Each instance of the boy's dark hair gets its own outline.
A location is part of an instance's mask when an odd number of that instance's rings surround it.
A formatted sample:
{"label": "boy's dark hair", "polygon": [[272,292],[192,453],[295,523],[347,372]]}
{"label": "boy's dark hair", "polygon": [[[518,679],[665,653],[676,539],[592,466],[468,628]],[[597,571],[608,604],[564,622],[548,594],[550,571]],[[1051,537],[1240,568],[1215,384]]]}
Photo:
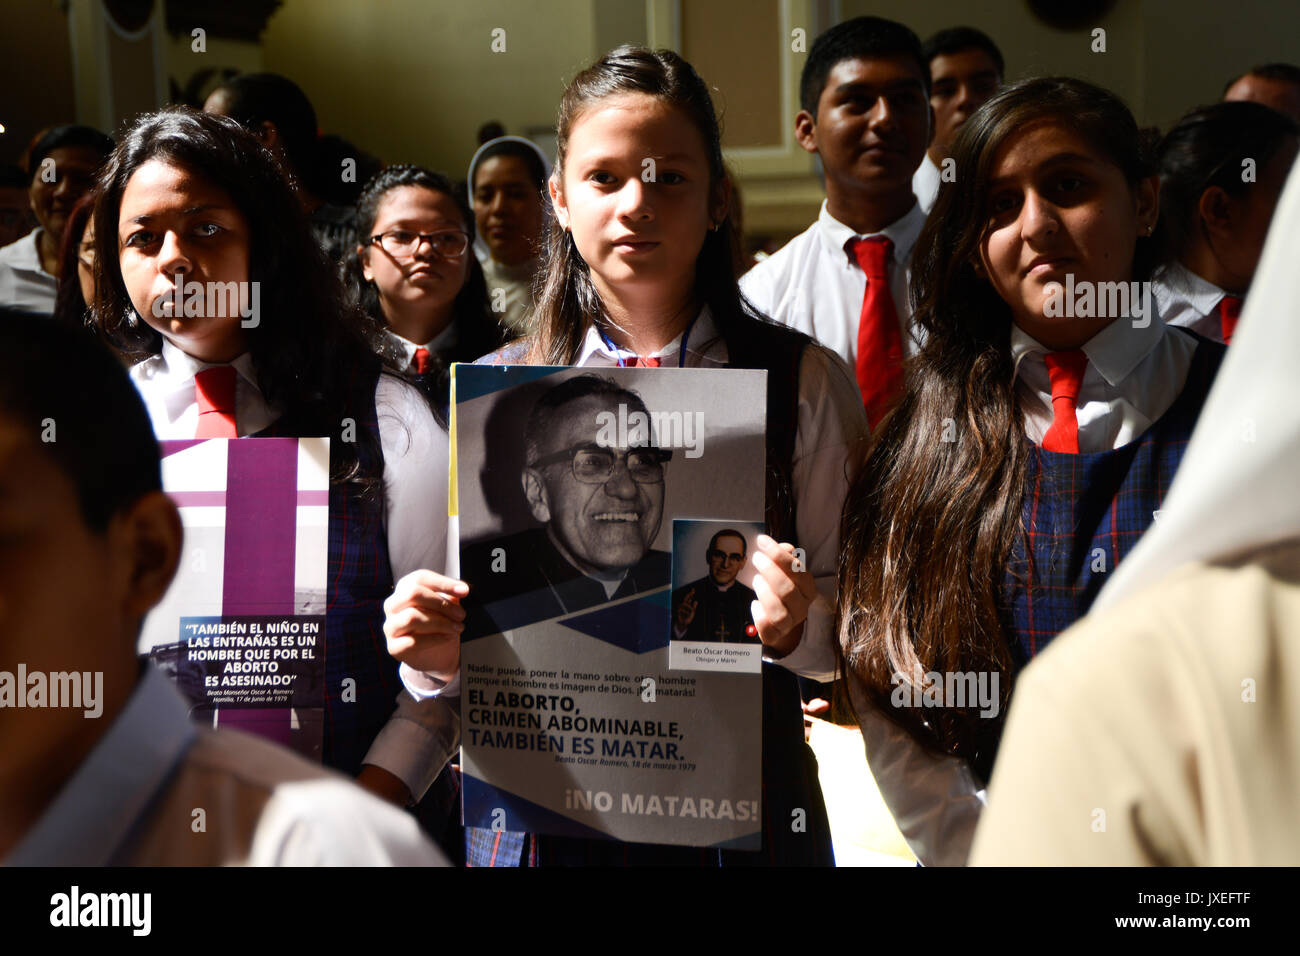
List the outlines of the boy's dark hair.
{"label": "boy's dark hair", "polygon": [[1249,70],[1230,79],[1225,85],[1223,90],[1224,94],[1237,82],[1246,76],[1256,76],[1266,79],[1288,83],[1300,88],[1300,66],[1283,62],[1274,62],[1253,67]]}
{"label": "boy's dark hair", "polygon": [[300,87],[286,77],[273,73],[252,73],[237,76],[217,89],[225,96],[224,113],[255,134],[264,121],[274,124],[291,163],[300,177],[309,175],[314,171],[317,130],[317,118],[312,104]]}
{"label": "boy's dark hair", "polygon": [[973,49],[978,49],[988,54],[995,64],[1000,78],[1005,77],[1005,68],[1004,59],[998,47],[990,37],[978,29],[966,26],[958,26],[939,31],[925,41],[922,48],[925,60],[929,65],[937,56],[950,55]]}
{"label": "boy's dark hair", "polygon": [[[0,414],[28,432],[76,488],[83,520],[92,532],[103,533],[112,517],[145,495],[162,488],[159,450],[149,418],[136,389],[117,359],[105,348],[84,334],[43,317],[6,309],[0,315]],[[77,383],[77,388],[67,388],[69,380]]]}
{"label": "boy's dark hair", "polygon": [[1242,179],[1243,160],[1250,158],[1260,168],[1269,162],[1289,137],[1300,136],[1300,128],[1290,117],[1258,102],[1219,102],[1187,113],[1161,140],[1158,149],[1161,183],[1160,214],[1156,237],[1163,262],[1177,259],[1188,249],[1193,237],[1201,233],[1199,202],[1206,189],[1216,186],[1233,198],[1242,198],[1253,186]]}
{"label": "boy's dark hair", "polygon": [[43,160],[54,150],[62,148],[85,148],[96,152],[105,160],[114,150],[114,140],[100,131],[86,125],[63,125],[51,128],[42,135],[31,148],[28,159],[27,180],[28,185],[40,169]]}
{"label": "boy's dark hair", "polygon": [[816,117],[819,99],[830,73],[842,60],[867,59],[895,56],[911,57],[916,63],[927,100],[930,87],[930,70],[919,40],[915,33],[903,24],[877,17],[863,16],[842,22],[823,32],[815,40],[802,70],[800,85],[801,108]]}

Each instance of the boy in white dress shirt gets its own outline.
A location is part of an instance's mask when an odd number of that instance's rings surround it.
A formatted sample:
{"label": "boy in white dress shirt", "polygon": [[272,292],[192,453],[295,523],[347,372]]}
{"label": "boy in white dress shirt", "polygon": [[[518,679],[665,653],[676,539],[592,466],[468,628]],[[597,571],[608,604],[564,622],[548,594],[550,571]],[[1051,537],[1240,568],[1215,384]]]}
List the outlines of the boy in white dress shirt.
{"label": "boy in white dress shirt", "polygon": [[801,110],[795,119],[796,136],[803,149],[820,156],[825,172],[827,198],[815,223],[740,279],[741,291],[765,315],[816,338],[858,369],[859,388],[879,378],[880,368],[898,366],[897,344],[889,346],[889,358],[881,364],[859,363],[859,328],[868,289],[867,275],[854,250],[863,236],[886,240],[885,270],[904,355],[913,352],[908,293],[908,262],[925,217],[912,192],[912,177],[930,141],[933,124],[929,100],[929,72],[916,34],[901,24],[874,17],[859,17],[837,25],[815,39],[801,77]]}
{"label": "boy in white dress shirt", "polygon": [[1230,343],[1236,330],[1242,304],[1253,279],[1273,213],[1300,143],[1300,126],[1281,113],[1253,102],[1224,102],[1190,111],[1166,135],[1158,148],[1161,173],[1161,214],[1156,236],[1168,265],[1153,278],[1153,293],[1159,313],[1168,324],[1183,327],[1218,342]]}
{"label": "boy in white dress shirt", "polygon": [[955,27],[940,31],[926,40],[923,49],[930,71],[930,102],[935,118],[935,134],[925,157],[913,176],[913,190],[923,210],[928,214],[933,205],[941,180],[943,163],[947,159],[952,142],[969,116],[994,94],[1001,85],[1005,74],[1004,60],[996,44],[985,33],[970,27]]}

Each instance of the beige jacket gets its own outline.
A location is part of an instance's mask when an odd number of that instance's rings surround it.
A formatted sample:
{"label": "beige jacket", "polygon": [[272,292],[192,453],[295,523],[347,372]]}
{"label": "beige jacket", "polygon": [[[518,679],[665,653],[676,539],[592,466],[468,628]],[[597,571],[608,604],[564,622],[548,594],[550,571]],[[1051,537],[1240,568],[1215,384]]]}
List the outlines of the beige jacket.
{"label": "beige jacket", "polygon": [[971,860],[973,865],[1300,865],[1300,538],[1226,561],[1187,565],[1147,590],[1075,625],[1034,661],[1017,686]]}

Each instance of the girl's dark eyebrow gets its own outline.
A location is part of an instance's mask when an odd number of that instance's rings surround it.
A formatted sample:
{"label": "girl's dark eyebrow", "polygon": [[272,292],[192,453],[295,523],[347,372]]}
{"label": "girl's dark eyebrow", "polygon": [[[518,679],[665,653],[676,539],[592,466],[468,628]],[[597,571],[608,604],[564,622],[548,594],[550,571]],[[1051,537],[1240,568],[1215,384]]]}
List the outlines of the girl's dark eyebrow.
{"label": "girl's dark eyebrow", "polygon": [[[218,204],[204,204],[201,205],[189,207],[181,211],[181,215],[187,216],[210,210],[225,210],[230,207]],[[133,218],[128,222],[140,224],[145,224],[159,217],[152,214],[145,214]]]}
{"label": "girl's dark eyebrow", "polygon": [[[1063,152],[1054,155],[1036,166],[1036,170],[1050,169],[1057,166],[1081,163],[1092,165],[1099,163],[1096,158],[1077,153]],[[993,188],[1010,181],[1011,177],[1004,176],[990,179],[988,183],[988,188]]]}
{"label": "girl's dark eyebrow", "polygon": [[[677,152],[661,155],[656,155],[644,157],[653,159],[657,164],[689,161],[696,157],[688,153]],[[587,160],[583,160],[582,166],[603,166],[616,165],[626,161],[626,157],[608,156],[600,156]]]}

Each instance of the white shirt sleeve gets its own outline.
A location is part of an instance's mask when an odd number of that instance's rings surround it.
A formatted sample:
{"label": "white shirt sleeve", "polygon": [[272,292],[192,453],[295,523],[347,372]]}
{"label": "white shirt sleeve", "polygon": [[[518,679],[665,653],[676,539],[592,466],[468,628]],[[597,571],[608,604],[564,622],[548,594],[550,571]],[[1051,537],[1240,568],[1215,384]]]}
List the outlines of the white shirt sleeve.
{"label": "white shirt sleeve", "polygon": [[873,777],[899,829],[918,860],[924,865],[965,866],[981,813],[986,803],[986,791],[979,787],[969,764],[958,757],[937,755],[927,750],[904,729],[891,721],[874,706],[855,695],[854,705],[862,732],[867,759]]}
{"label": "white shirt sleeve", "polygon": [[[375,398],[384,463],[385,513],[391,570],[395,581],[411,571],[424,568],[442,572],[446,562],[449,462],[447,431],[439,426],[423,396],[409,384],[392,376],[380,375]],[[399,692],[393,715],[375,739],[362,762],[382,768],[401,780],[418,801],[459,748],[460,734],[458,709],[454,702],[431,695],[417,695]]]}
{"label": "white shirt sleeve", "polygon": [[449,866],[444,856],[421,832],[415,819],[343,780],[319,779],[278,785],[261,813],[248,860],[253,866]]}
{"label": "white shirt sleeve", "polygon": [[775,662],[792,671],[815,680],[832,680],[836,670],[835,636],[832,632],[836,602],[841,516],[850,481],[850,469],[855,466],[868,435],[863,405],[853,375],[842,359],[825,347],[815,344],[806,347],[800,366],[798,423],[793,469],[797,537],[807,556],[807,563],[817,582],[818,598],[810,608],[802,639],[792,652]]}
{"label": "white shirt sleeve", "polygon": [[446,567],[449,490],[449,447],[447,430],[438,424],[423,396],[411,385],[393,376],[381,375],[375,397],[380,437],[384,459],[385,515],[391,569],[395,581],[414,570],[427,569],[443,573]]}

